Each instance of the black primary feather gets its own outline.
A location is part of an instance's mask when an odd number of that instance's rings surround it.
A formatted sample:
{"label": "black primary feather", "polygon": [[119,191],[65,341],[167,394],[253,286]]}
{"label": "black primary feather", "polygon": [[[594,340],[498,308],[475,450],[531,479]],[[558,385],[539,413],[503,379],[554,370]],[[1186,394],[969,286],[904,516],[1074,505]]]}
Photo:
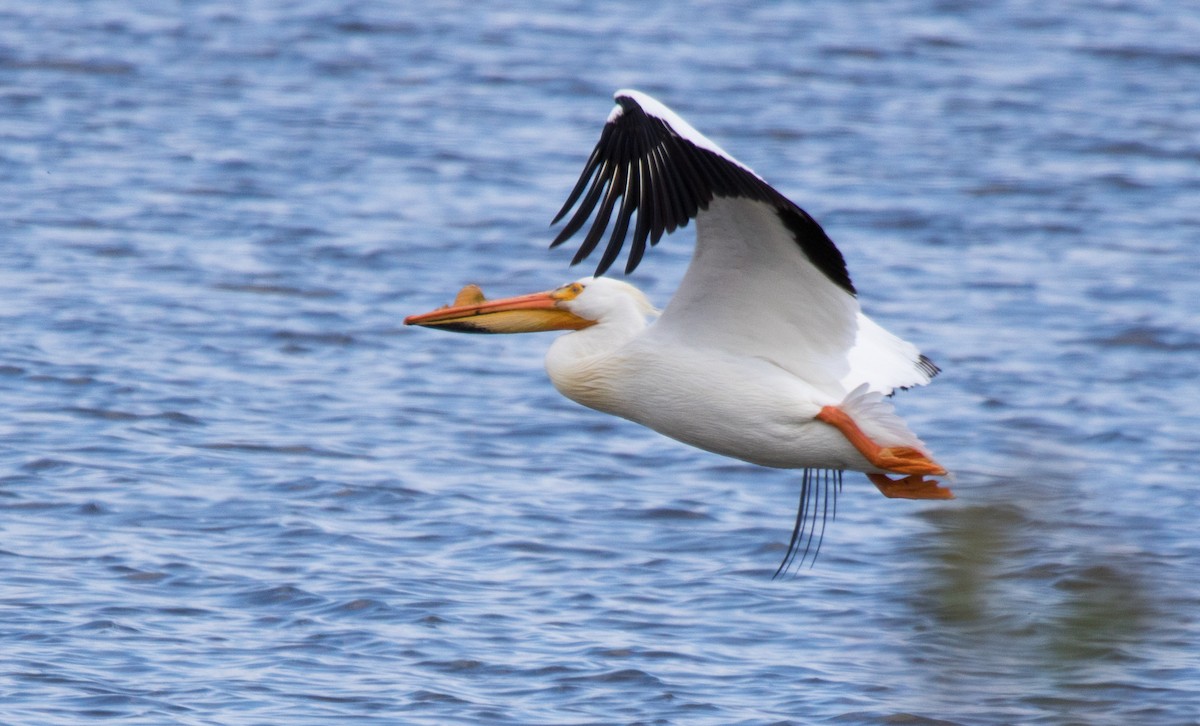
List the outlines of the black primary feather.
{"label": "black primary feather", "polygon": [[716,197],[743,198],[771,204],[809,261],[843,290],[855,294],[843,256],[821,226],[807,213],[746,168],[724,156],[680,136],[666,121],[645,112],[633,97],[618,96],[621,112],[606,123],[578,181],[551,224],[557,224],[575,207],[575,211],[550,246],[556,247],[577,233],[596,214],[572,265],[590,256],[612,221],[612,231],[594,274],[603,275],[618,258],[629,234],[632,217],[637,214],[625,271],[629,275],[641,261],[648,240],[652,247],[662,236],[688,224]]}

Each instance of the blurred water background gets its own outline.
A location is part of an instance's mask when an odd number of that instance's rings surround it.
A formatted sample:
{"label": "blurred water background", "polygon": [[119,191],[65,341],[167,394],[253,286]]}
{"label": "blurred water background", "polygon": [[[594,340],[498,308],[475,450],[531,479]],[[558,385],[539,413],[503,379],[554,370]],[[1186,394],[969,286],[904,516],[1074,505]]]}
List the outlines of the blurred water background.
{"label": "blurred water background", "polygon": [[[1192,460],[1199,443],[1200,7],[1193,3],[880,0],[864,3],[445,2],[101,0],[0,5],[0,723],[183,724],[809,724],[1184,724],[1200,719],[1200,493]],[[772,582],[791,526],[800,477],[707,455],[559,398],[541,371],[547,336],[464,337],[402,327],[403,316],[445,303],[468,280],[497,296],[545,289],[589,272],[567,268],[572,250],[546,251],[549,221],[569,190],[620,86],[653,93],[819,218],[844,252],[868,313],[922,347],[945,371],[930,387],[897,396],[899,410],[957,476],[954,503],[885,501],[861,475],[850,475],[816,566]],[[690,229],[655,248],[631,280],[664,305],[690,256]]]}

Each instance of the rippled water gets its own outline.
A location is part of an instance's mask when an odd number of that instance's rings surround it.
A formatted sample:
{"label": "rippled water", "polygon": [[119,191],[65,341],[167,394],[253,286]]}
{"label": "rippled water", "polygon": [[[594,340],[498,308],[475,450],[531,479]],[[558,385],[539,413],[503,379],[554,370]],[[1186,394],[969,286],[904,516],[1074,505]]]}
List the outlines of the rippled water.
{"label": "rippled water", "polygon": [[[702,4],[689,9],[632,2],[508,5],[291,2],[110,2],[6,4],[0,11],[0,393],[0,722],[51,724],[110,717],[123,723],[573,723],[1194,723],[1200,711],[1200,549],[1196,532],[1200,333],[1195,255],[1200,239],[1200,11],[1187,2]],[[902,413],[957,476],[955,503],[887,501],[852,474],[816,567],[772,582],[791,524],[800,478],[702,453],[559,399],[540,369],[547,338],[455,336],[402,328],[401,317],[445,302],[467,280],[498,296],[547,288],[576,276],[547,228],[609,111],[611,91],[630,85],[655,94],[817,216],[842,247],[868,313],[919,345],[945,369],[934,385],[896,398]],[[659,244],[633,278],[662,305],[688,261],[685,233]]]}

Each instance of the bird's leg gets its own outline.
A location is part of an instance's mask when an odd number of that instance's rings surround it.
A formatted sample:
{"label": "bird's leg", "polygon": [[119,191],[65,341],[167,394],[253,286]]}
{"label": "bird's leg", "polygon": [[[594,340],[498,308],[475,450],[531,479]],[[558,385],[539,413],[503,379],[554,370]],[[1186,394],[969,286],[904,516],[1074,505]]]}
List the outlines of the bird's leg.
{"label": "bird's leg", "polygon": [[869,463],[880,469],[907,476],[895,481],[883,474],[867,474],[869,478],[886,497],[893,498],[924,499],[953,499],[953,494],[947,489],[940,487],[937,481],[924,479],[924,475],[942,475],[948,473],[942,466],[917,449],[905,446],[882,447],[863,432],[857,424],[845,411],[835,406],[826,406],[816,415],[817,419],[838,429]]}

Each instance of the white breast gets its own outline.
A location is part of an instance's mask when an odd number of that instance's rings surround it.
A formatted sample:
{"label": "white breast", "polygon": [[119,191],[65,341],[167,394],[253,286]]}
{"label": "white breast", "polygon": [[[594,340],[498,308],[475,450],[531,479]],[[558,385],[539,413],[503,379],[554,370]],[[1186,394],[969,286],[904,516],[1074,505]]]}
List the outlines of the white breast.
{"label": "white breast", "polygon": [[791,468],[807,467],[862,470],[870,467],[839,432],[813,418],[822,406],[840,403],[841,391],[819,391],[770,362],[677,344],[663,345],[651,335],[641,336],[614,352],[581,357],[572,355],[571,338],[587,337],[572,333],[557,340],[547,358],[547,368],[554,385],[565,396],[585,406],[637,422],[671,438],[708,451],[770,467]]}

